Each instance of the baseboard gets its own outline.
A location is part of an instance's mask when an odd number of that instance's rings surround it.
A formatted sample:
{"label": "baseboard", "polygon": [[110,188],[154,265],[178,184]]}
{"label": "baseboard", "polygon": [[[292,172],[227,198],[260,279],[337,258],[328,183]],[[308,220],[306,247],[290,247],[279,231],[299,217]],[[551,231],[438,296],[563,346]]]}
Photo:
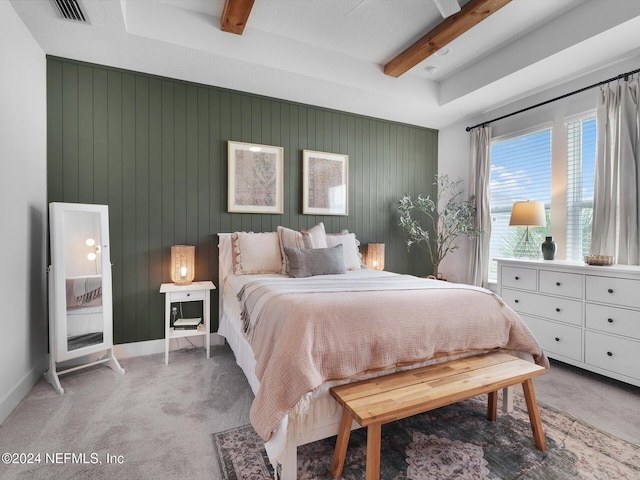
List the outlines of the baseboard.
{"label": "baseboard", "polygon": [[[141,356],[161,353],[165,352],[165,339],[154,340],[114,345],[114,353],[117,359]],[[173,339],[170,342],[169,350],[172,351],[181,349],[189,346],[189,342],[198,347],[203,347],[204,336],[195,336],[193,337],[188,337],[188,342],[185,338]],[[224,338],[216,333],[210,334],[210,345],[224,345],[225,341]]]}
{"label": "baseboard", "polygon": [[0,424],[2,424],[11,413],[26,396],[29,392],[36,384],[40,379],[48,367],[48,356],[45,355],[38,364],[27,373],[18,383],[0,402]]}

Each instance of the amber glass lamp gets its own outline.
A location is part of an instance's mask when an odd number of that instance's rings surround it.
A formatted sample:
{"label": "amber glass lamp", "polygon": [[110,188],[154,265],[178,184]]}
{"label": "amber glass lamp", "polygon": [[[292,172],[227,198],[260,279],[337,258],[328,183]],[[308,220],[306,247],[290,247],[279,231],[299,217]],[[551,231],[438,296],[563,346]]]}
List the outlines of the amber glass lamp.
{"label": "amber glass lamp", "polygon": [[175,245],[171,247],[171,280],[177,285],[187,285],[192,283],[195,277],[195,246],[187,245]]}
{"label": "amber glass lamp", "polygon": [[368,268],[376,270],[384,270],[385,262],[385,243],[369,243],[367,246],[366,264]]}

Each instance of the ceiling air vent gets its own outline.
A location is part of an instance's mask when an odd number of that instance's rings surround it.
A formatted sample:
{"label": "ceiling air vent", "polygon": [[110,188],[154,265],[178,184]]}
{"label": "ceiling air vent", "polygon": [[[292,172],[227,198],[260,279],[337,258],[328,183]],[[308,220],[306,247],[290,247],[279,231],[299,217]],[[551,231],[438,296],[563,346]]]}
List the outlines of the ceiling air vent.
{"label": "ceiling air vent", "polygon": [[84,13],[78,0],[52,0],[62,18],[69,20],[87,23],[87,19]]}

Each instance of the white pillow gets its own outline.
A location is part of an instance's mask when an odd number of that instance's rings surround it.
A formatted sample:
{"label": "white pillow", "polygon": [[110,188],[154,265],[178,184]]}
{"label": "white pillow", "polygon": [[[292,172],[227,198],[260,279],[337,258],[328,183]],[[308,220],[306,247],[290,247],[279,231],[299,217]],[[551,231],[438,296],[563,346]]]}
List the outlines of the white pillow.
{"label": "white pillow", "polygon": [[320,223],[311,228],[307,231],[303,230],[301,232],[303,236],[304,242],[306,248],[328,248],[327,237],[324,225],[322,221]]}
{"label": "white pillow", "polygon": [[235,232],[232,236],[233,258],[234,274],[241,275],[267,273],[282,273],[282,257],[279,239],[277,232],[258,233],[248,232]]}
{"label": "white pillow", "polygon": [[301,232],[285,227],[279,226],[277,228],[277,232],[279,239],[282,260],[281,271],[282,274],[288,274],[290,269],[287,255],[285,254],[284,247],[294,248],[298,248],[300,249],[305,248],[305,243]]}
{"label": "white pillow", "polygon": [[361,256],[358,249],[359,243],[354,233],[342,233],[340,234],[330,234],[326,236],[328,247],[333,247],[339,244],[343,244],[343,253],[345,266],[347,270],[356,270],[361,269]]}

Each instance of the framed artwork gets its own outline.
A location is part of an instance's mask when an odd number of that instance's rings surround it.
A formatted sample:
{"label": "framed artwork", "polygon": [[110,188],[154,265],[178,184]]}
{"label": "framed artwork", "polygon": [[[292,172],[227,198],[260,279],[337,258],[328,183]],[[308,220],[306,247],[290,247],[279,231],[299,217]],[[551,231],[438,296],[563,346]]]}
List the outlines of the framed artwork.
{"label": "framed artwork", "polygon": [[320,152],[308,150],[303,150],[303,214],[324,215],[348,215],[348,155]]}
{"label": "framed artwork", "polygon": [[283,153],[284,149],[280,147],[228,141],[228,212],[278,214],[283,214]]}

